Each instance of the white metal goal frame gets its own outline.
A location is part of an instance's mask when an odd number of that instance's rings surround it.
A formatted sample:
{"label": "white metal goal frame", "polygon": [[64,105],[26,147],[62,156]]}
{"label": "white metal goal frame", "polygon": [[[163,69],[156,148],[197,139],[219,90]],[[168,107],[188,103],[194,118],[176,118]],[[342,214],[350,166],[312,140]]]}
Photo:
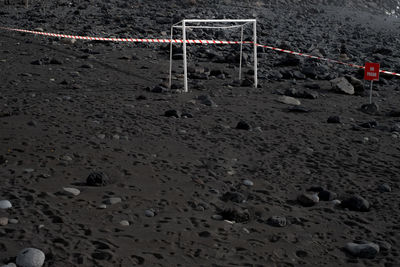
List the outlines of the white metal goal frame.
{"label": "white metal goal frame", "polygon": [[[172,83],[173,51],[173,36],[175,28],[182,29],[182,33],[183,57],[184,79],[184,91],[188,93],[188,83],[187,60],[187,43],[197,43],[193,40],[188,40],[186,30],[192,28],[220,29],[237,28],[241,28],[241,38],[240,42],[235,42],[240,44],[240,53],[239,80],[241,80],[242,74],[243,43],[243,30],[245,26],[249,24],[253,24],[253,42],[252,42],[254,49],[253,55],[254,57],[254,85],[257,89],[258,84],[258,80],[257,47],[257,23],[256,19],[185,19],[171,26],[170,53],[169,85],[169,88],[171,88]],[[197,24],[206,23],[239,23],[235,25],[219,26],[213,26],[191,25],[197,23]],[[220,42],[216,42],[204,40],[200,40],[199,44],[200,43],[205,44],[224,44],[231,43],[226,41]]]}

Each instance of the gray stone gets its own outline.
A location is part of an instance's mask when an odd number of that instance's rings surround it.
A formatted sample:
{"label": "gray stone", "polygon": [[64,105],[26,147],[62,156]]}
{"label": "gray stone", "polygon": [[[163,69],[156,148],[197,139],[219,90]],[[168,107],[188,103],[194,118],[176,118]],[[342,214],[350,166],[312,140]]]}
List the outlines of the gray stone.
{"label": "gray stone", "polygon": [[272,226],[277,227],[285,227],[287,225],[287,221],[286,217],[280,216],[272,216],[272,217],[268,219],[267,223]]}
{"label": "gray stone", "polygon": [[346,243],[345,249],[351,254],[356,257],[363,258],[367,258],[371,259],[375,257],[378,254],[380,250],[379,245],[376,244],[371,242],[370,242],[362,244],[350,243]]}
{"label": "gray stone", "polygon": [[111,197],[113,198],[109,198],[104,201],[104,204],[111,205],[112,205],[122,202],[122,199],[118,197]]}
{"label": "gray stone", "polygon": [[16,264],[20,267],[42,267],[44,263],[45,259],[45,255],[41,250],[34,248],[25,248],[18,253],[16,260]]}
{"label": "gray stone", "polygon": [[215,214],[210,217],[214,220],[221,221],[223,220],[223,216],[216,214]]}
{"label": "gray stone", "polygon": [[14,263],[9,263],[6,265],[0,266],[3,267],[16,267],[18,266]]}
{"label": "gray stone", "polygon": [[0,203],[0,209],[7,209],[12,208],[12,205],[10,201],[6,200],[1,200]]}
{"label": "gray stone", "polygon": [[319,202],[319,198],[317,194],[312,194],[304,193],[300,195],[299,195],[297,199],[300,203],[302,205],[306,207],[310,207],[313,206]]}
{"label": "gray stone", "polygon": [[16,219],[9,219],[9,223],[12,224],[17,224],[20,222]]}
{"label": "gray stone", "polygon": [[252,180],[245,179],[244,181],[243,179],[243,184],[247,186],[249,186],[249,187],[254,185],[254,182],[250,181]]}
{"label": "gray stone", "polygon": [[63,188],[64,191],[75,196],[78,196],[80,194],[80,190],[75,188],[70,188],[66,187],[68,188]]}
{"label": "gray stone", "polygon": [[301,105],[301,102],[297,99],[292,97],[286,96],[280,96],[277,100],[278,102],[290,105],[297,106]]}
{"label": "gray stone", "polygon": [[130,225],[129,221],[125,220],[121,220],[123,221],[120,221],[120,225],[123,226],[129,226]]}
{"label": "gray stone", "polygon": [[145,210],[145,216],[148,217],[154,217],[155,216],[155,212],[153,210],[149,209],[150,210]]}
{"label": "gray stone", "polygon": [[332,89],[335,91],[347,94],[352,95],[355,93],[355,90],[352,84],[344,77],[340,77],[330,81],[332,86]]}

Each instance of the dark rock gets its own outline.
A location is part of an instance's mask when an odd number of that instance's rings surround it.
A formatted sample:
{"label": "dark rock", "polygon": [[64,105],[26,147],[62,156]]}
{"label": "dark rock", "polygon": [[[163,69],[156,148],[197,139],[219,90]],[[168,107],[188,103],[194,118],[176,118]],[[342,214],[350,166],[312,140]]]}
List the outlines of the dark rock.
{"label": "dark rock", "polygon": [[179,111],[175,110],[171,109],[173,110],[169,110],[165,111],[164,116],[168,117],[172,117],[179,118],[181,117],[181,113]]}
{"label": "dark rock", "polygon": [[243,130],[250,130],[251,128],[251,127],[247,122],[243,121],[239,121],[236,127],[236,129]]}
{"label": "dark rock", "polygon": [[200,238],[201,237],[206,238],[211,236],[211,233],[207,231],[203,231],[198,234]]}
{"label": "dark rock", "polygon": [[400,123],[395,123],[390,129],[391,132],[400,132]]}
{"label": "dark rock", "polygon": [[362,95],[364,92],[364,85],[362,81],[352,76],[346,76],[346,78],[354,88],[355,92],[355,94],[360,95]]}
{"label": "dark rock", "polygon": [[378,105],[376,103],[372,103],[370,104],[366,104],[362,105],[360,110],[365,113],[371,115],[376,115],[378,113],[379,109]]}
{"label": "dark rock", "polygon": [[280,216],[273,216],[267,220],[267,223],[272,226],[277,227],[285,227],[287,225],[287,221],[286,217]]}
{"label": "dark rock", "polygon": [[312,99],[316,99],[318,98],[318,94],[317,92],[305,89],[301,89],[291,88],[289,89],[287,89],[284,94],[287,96],[295,97],[297,98]]}
{"label": "dark rock", "polygon": [[221,200],[225,202],[230,201],[237,203],[244,203],[246,201],[246,197],[242,194],[237,192],[226,192],[221,196]]}
{"label": "dark rock", "polygon": [[51,58],[49,62],[49,64],[57,65],[61,65],[62,63],[62,61],[56,58]]}
{"label": "dark rock", "polygon": [[327,190],[320,191],[318,195],[321,201],[331,201],[337,199],[337,194],[331,191]]}
{"label": "dark rock", "polygon": [[341,206],[344,208],[348,208],[349,210],[356,211],[366,212],[370,210],[370,205],[368,201],[362,197],[358,195],[357,195],[350,197],[342,201]]}
{"label": "dark rock", "polygon": [[306,113],[311,112],[311,109],[307,108],[303,106],[291,106],[293,107],[289,107],[288,110],[289,112],[300,113]]}
{"label": "dark rock", "polygon": [[387,192],[391,192],[392,190],[391,186],[389,184],[385,183],[383,184],[382,184],[378,186],[378,190],[383,193]]}
{"label": "dark rock", "polygon": [[147,97],[143,95],[138,95],[140,96],[136,97],[136,100],[140,100],[138,101],[143,100],[147,100]]}
{"label": "dark rock", "polygon": [[33,126],[33,127],[37,126],[37,122],[35,121],[30,121],[27,123],[29,126]]}
{"label": "dark rock", "polygon": [[156,86],[150,90],[151,92],[156,93],[164,93],[168,92],[168,89],[162,86],[158,85],[159,86]]}
{"label": "dark rock", "polygon": [[101,186],[105,186],[109,184],[111,184],[111,180],[109,178],[105,173],[97,171],[94,171],[90,173],[86,180],[86,185],[90,186],[94,186],[98,187]]}
{"label": "dark rock", "polygon": [[400,117],[400,111],[398,110],[393,110],[389,111],[386,115],[388,117]]}
{"label": "dark rock", "polygon": [[369,129],[374,128],[375,128],[379,125],[378,124],[376,121],[369,121],[371,122],[367,122],[360,124],[360,127]]}
{"label": "dark rock", "polygon": [[235,208],[231,208],[225,209],[220,212],[219,211],[219,215],[223,217],[224,221],[225,220],[233,221],[237,223],[241,223],[248,222],[250,219],[250,215],[247,211],[243,211],[238,208],[234,207]]}
{"label": "dark rock", "polygon": [[312,186],[308,189],[307,190],[307,191],[318,192],[318,193],[324,191],[324,187],[323,186],[315,185],[313,186]]}
{"label": "dark rock", "polygon": [[341,123],[340,117],[338,116],[331,116],[327,119],[327,123],[330,123],[337,124]]}
{"label": "dark rock", "polygon": [[6,158],[2,155],[0,155],[0,164],[3,164],[7,162]]}
{"label": "dark rock", "polygon": [[319,198],[317,194],[312,194],[304,193],[300,195],[299,195],[297,199],[299,202],[299,203],[305,207],[309,207],[313,206],[319,202]]}
{"label": "dark rock", "polygon": [[217,104],[213,101],[209,95],[201,95],[200,97],[199,95],[197,99],[200,101],[201,104],[212,107],[217,107]]}

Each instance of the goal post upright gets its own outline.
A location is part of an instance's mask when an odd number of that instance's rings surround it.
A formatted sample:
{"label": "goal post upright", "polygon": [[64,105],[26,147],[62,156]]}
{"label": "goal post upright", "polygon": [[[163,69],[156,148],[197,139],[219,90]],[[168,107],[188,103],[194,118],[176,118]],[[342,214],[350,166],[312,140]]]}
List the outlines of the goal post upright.
{"label": "goal post upright", "polygon": [[[253,45],[254,53],[253,51],[254,61],[254,85],[256,89],[258,85],[258,73],[257,50],[257,23],[256,19],[185,19],[181,21],[172,25],[171,29],[170,48],[169,88],[171,89],[172,84],[173,50],[173,42],[182,43],[183,47],[183,58],[184,80],[184,92],[188,92],[188,81],[187,58],[187,44],[191,42],[192,40],[187,39],[187,29],[196,28],[221,29],[236,28],[240,28],[240,38],[241,38],[240,42],[235,42],[240,44],[239,80],[241,80],[242,76],[243,44],[245,43],[249,44],[249,42],[243,42],[243,27],[252,22],[253,26]],[[239,25],[227,26],[191,26],[192,23],[240,23]],[[182,28],[182,41],[176,40],[173,39],[174,28]],[[212,44],[220,44],[214,41],[210,42],[206,40],[200,40],[200,43],[205,44],[211,43]]]}

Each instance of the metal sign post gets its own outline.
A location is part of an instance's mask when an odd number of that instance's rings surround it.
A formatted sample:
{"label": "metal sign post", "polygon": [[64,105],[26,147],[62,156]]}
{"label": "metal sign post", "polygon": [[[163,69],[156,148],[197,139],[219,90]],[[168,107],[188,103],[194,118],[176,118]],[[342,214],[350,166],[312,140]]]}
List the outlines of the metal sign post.
{"label": "metal sign post", "polygon": [[364,80],[369,81],[371,81],[370,86],[370,99],[369,103],[372,104],[372,97],[373,85],[373,81],[377,81],[379,80],[380,68],[380,64],[378,63],[371,63],[367,62],[365,65],[365,67]]}

